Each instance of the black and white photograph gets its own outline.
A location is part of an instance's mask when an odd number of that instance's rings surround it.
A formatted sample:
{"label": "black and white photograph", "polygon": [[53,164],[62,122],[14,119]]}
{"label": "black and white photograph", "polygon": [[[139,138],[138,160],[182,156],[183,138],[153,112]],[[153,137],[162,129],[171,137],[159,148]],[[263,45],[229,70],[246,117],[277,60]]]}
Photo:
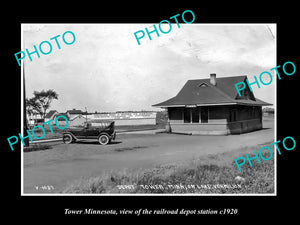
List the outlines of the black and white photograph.
{"label": "black and white photograph", "polygon": [[[207,24],[187,23],[178,16],[178,23],[172,21],[154,25],[149,23],[83,23],[79,24],[23,23],[21,27],[21,50],[16,56],[16,66],[20,63],[22,81],[21,102],[22,133],[21,148],[21,194],[27,196],[74,196],[96,195],[133,196],[137,195],[202,196],[276,195],[276,153],[274,143],[276,139],[276,69],[276,46],[277,36],[275,23],[211,23]],[[285,66],[287,74],[293,72],[293,65],[288,62]],[[10,144],[11,149],[15,146],[16,140],[12,138]],[[291,144],[288,139],[286,144],[289,148]],[[190,17],[186,14],[186,20],[191,21]]]}

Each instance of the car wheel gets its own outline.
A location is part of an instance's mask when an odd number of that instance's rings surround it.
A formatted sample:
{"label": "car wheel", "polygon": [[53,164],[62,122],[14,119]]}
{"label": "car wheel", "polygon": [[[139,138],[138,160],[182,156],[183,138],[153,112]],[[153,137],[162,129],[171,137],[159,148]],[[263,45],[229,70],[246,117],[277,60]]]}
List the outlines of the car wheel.
{"label": "car wheel", "polygon": [[104,134],[103,134],[99,136],[98,140],[101,145],[105,145],[108,144],[110,139],[109,139],[108,135]]}
{"label": "car wheel", "polygon": [[68,134],[64,134],[63,137],[63,141],[65,144],[69,144],[73,142],[73,138],[72,135]]}

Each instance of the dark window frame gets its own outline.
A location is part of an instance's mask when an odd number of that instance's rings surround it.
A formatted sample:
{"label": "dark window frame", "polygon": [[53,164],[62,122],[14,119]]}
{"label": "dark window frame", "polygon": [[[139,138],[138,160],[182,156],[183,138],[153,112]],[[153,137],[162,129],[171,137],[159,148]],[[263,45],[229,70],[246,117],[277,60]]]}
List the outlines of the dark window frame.
{"label": "dark window frame", "polygon": [[199,124],[200,122],[200,114],[199,107],[194,107],[196,108],[184,108],[183,115],[183,122],[186,123],[195,124]]}
{"label": "dark window frame", "polygon": [[192,117],[191,119],[192,123],[199,123],[200,121],[200,112],[198,107],[194,108],[191,108],[191,117]]}
{"label": "dark window frame", "polygon": [[183,117],[184,123],[191,123],[191,117],[190,108],[184,108],[183,113]]}
{"label": "dark window frame", "polygon": [[200,107],[200,113],[201,123],[208,123],[209,115],[209,108],[206,106],[202,107]]}

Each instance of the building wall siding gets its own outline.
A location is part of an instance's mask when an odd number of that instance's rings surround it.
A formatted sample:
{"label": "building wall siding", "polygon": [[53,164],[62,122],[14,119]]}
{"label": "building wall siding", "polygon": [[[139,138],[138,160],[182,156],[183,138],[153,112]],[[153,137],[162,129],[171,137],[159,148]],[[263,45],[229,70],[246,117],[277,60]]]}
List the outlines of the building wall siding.
{"label": "building wall siding", "polygon": [[171,124],[171,126],[172,132],[179,133],[187,133],[205,135],[227,135],[228,133],[227,124]]}
{"label": "building wall siding", "polygon": [[83,126],[86,121],[87,120],[83,117],[78,117],[72,120],[69,120],[69,126]]}
{"label": "building wall siding", "polygon": [[261,119],[251,119],[253,120],[249,120],[233,122],[228,123],[227,127],[230,134],[239,134],[253,131],[262,129],[262,122],[259,120]]}
{"label": "building wall siding", "polygon": [[97,114],[88,115],[88,120],[92,120],[96,119],[101,120],[106,120],[115,121],[115,126],[126,126],[145,125],[155,125],[156,123],[156,112],[145,112],[141,111],[143,112],[136,112],[120,113],[122,112],[117,113]]}
{"label": "building wall siding", "polygon": [[208,123],[189,123],[184,123],[182,115],[184,108],[168,108],[169,116],[170,126],[172,132],[178,132],[205,135],[216,135],[239,134],[244,133],[256,130],[262,129],[261,111],[261,107],[243,106],[238,105],[236,106],[210,106],[208,114]]}
{"label": "building wall siding", "polygon": [[103,119],[103,118],[100,120],[106,121],[104,120],[115,121],[115,126],[126,126],[143,125],[155,125],[156,123],[156,118],[151,118],[137,119],[139,118],[133,119]]}

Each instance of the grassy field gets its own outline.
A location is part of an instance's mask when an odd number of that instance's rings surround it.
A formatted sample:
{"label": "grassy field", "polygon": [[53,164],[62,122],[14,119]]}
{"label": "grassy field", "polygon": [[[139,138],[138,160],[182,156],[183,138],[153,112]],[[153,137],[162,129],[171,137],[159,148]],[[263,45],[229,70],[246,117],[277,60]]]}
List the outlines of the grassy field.
{"label": "grassy field", "polygon": [[[59,138],[61,138],[64,131],[65,130],[62,130],[56,127],[57,126],[52,126],[53,133],[52,134],[48,126],[49,125],[45,125],[44,127],[45,133],[44,137],[40,140],[50,139]],[[38,129],[34,130],[34,134],[38,137],[39,137],[43,136],[43,132],[41,128],[36,128]],[[33,135],[32,136],[32,137],[34,141],[38,139],[35,139]],[[32,130],[30,130],[28,131],[32,134]]]}
{"label": "grassy field", "polygon": [[[69,184],[63,191],[63,193],[155,193],[198,193],[202,194],[211,193],[221,194],[224,193],[230,194],[249,193],[257,194],[258,193],[274,193],[274,158],[267,161],[263,161],[259,164],[252,161],[253,168],[247,163],[242,166],[242,171],[239,172],[234,161],[235,158],[249,154],[249,157],[254,156],[253,150],[258,151],[263,145],[259,145],[255,147],[245,147],[237,151],[205,156],[195,160],[183,163],[179,165],[164,165],[150,169],[130,170],[126,170],[110,173],[106,173],[96,177],[92,177],[88,179],[79,179]],[[269,154],[263,157],[268,158]]]}

